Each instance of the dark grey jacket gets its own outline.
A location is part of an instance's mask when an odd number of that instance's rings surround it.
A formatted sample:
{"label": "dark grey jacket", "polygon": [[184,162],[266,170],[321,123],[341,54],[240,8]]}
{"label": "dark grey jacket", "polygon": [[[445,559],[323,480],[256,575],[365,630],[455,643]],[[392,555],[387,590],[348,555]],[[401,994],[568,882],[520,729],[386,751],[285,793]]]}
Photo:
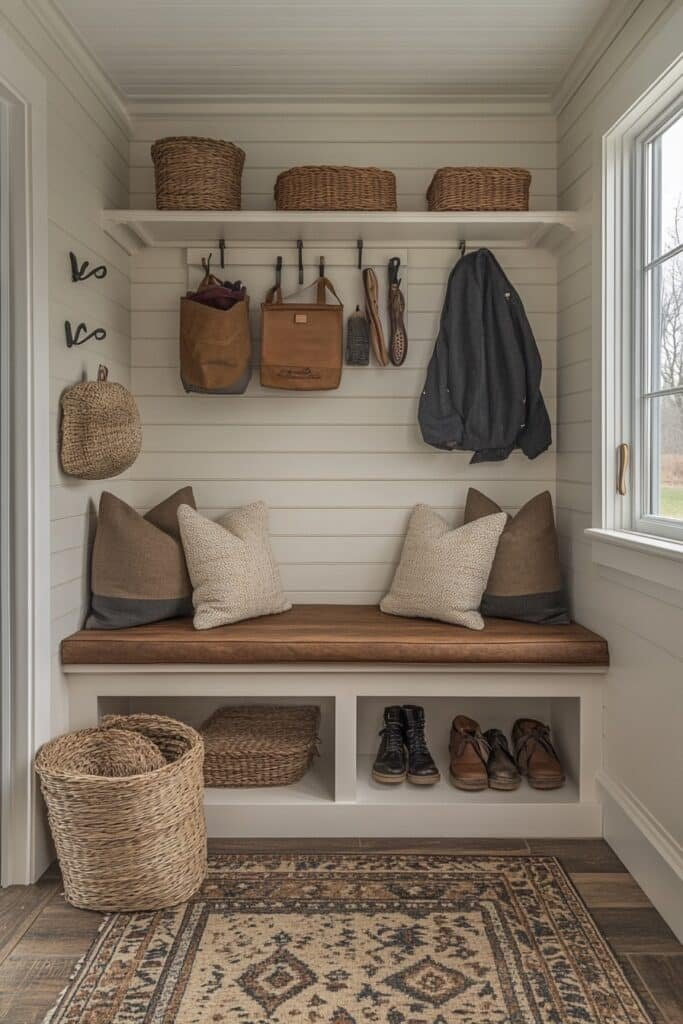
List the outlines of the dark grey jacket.
{"label": "dark grey jacket", "polygon": [[450,274],[439,331],[419,405],[419,423],[425,442],[440,449],[474,451],[471,463],[506,459],[514,447],[519,447],[531,459],[547,449],[551,442],[550,421],[540,389],[541,367],[540,356],[520,298],[491,252],[485,248],[462,256]]}

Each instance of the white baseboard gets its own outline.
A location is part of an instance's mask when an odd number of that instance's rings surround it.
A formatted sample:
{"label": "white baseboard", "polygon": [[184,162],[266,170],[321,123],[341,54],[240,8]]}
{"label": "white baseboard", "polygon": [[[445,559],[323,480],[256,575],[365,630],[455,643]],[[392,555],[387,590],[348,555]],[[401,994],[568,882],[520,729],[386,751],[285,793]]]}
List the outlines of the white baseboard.
{"label": "white baseboard", "polygon": [[602,770],[596,779],[604,794],[604,838],[611,846],[680,941],[683,941],[683,848],[632,793]]}

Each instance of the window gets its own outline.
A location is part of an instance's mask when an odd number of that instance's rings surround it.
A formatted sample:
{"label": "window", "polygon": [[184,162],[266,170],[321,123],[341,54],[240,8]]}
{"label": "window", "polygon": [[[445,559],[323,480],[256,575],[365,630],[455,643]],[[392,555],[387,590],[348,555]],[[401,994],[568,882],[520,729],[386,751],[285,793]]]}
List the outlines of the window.
{"label": "window", "polygon": [[[602,217],[601,360],[600,423],[602,442],[593,455],[597,460],[599,487],[593,489],[593,524],[586,530],[594,562],[610,570],[629,574],[683,592],[683,55],[679,56],[616,121],[608,122],[611,106],[599,110],[596,128],[602,132]],[[626,472],[619,455],[630,455]]]}
{"label": "window", "polygon": [[635,405],[634,417],[633,527],[641,532],[683,540],[683,112],[680,108],[665,123],[639,140],[640,186],[635,203],[637,251],[641,254],[636,267],[634,334]]}

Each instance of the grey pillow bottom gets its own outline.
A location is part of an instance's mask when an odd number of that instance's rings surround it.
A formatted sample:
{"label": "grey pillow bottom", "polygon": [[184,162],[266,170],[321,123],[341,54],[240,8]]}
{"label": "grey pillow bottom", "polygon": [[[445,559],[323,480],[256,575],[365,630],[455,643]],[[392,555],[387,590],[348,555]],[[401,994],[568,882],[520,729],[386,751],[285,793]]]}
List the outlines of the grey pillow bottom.
{"label": "grey pillow bottom", "polygon": [[106,597],[92,593],[91,610],[85,623],[85,629],[122,629],[156,622],[171,618],[191,616],[193,612],[192,598],[188,595],[179,598],[163,599],[135,599]]}
{"label": "grey pillow bottom", "polygon": [[481,605],[481,614],[486,617],[505,618],[539,624],[550,624],[555,625],[571,623],[564,592],[561,590],[556,592],[513,596],[495,596],[485,593]]}

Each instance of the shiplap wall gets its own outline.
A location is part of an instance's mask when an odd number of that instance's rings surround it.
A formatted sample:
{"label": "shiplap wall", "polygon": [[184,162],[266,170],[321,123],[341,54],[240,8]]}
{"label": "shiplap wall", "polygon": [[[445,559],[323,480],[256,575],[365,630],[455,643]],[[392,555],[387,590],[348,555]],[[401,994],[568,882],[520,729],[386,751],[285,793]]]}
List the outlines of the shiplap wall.
{"label": "shiplap wall", "polygon": [[[58,651],[60,639],[81,626],[87,605],[88,499],[96,502],[103,485],[68,478],[60,470],[58,455],[59,398],[63,389],[84,377],[95,378],[99,362],[107,363],[112,379],[130,384],[130,297],[129,256],[100,229],[101,207],[128,205],[128,134],[125,126],[97,96],[79,69],[70,61],[29,8],[19,0],[12,0],[0,9],[0,26],[24,49],[48,81],[48,222],[50,364],[51,460],[51,560],[52,611],[51,642],[53,673],[52,732],[64,730],[67,722]],[[64,320],[107,329],[107,340],[66,349]],[[69,251],[94,265],[104,262],[108,268],[107,278],[76,284],[71,283]],[[122,493],[126,485],[121,478],[106,482],[107,488]]]}
{"label": "shiplap wall", "polygon": [[[672,851],[671,863],[683,864],[683,816],[681,812],[680,781],[683,776],[683,752],[680,741],[683,666],[682,595],[632,575],[598,567],[592,560],[590,543],[582,531],[591,525],[602,526],[597,512],[600,478],[592,473],[592,444],[599,445],[601,429],[600,363],[601,359],[601,137],[666,68],[681,45],[681,6],[661,0],[645,0],[561,111],[558,126],[558,200],[561,208],[583,211],[585,227],[560,254],[558,262],[558,422],[557,434],[558,514],[562,550],[576,618],[603,634],[610,643],[611,668],[607,678],[605,771],[622,799],[617,806],[608,798],[604,832],[666,918],[680,929],[683,916],[680,880],[667,889],[665,862],[645,851],[653,834],[658,848]],[[678,30],[668,20],[677,10]]]}
{"label": "shiplap wall", "polygon": [[[468,484],[479,487],[511,511],[542,489],[555,489],[555,455],[550,451],[532,462],[517,452],[505,463],[469,466],[469,454],[438,453],[421,442],[416,418],[418,398],[436,336],[447,277],[457,255],[456,239],[452,248],[366,248],[365,264],[374,266],[384,287],[388,257],[400,254],[408,310],[409,356],[403,368],[345,367],[340,390],[323,394],[284,393],[260,389],[257,369],[245,396],[185,396],[178,375],[178,296],[199,279],[200,250],[146,249],[133,258],[132,379],[144,423],[144,452],[131,470],[131,496],[142,510],[185,483],[193,483],[198,507],[215,518],[228,508],[260,498],[269,503],[274,547],[287,591],[295,602],[376,602],[389,585],[410,509],[419,501],[430,503],[455,522],[461,519]],[[534,207],[555,208],[555,122],[546,116],[374,117],[250,116],[200,121],[136,118],[131,153],[132,204],[143,207],[153,205],[149,145],[159,135],[191,132],[233,139],[247,151],[244,206],[269,208],[276,172],[296,162],[376,164],[396,170],[401,208],[425,208],[424,193],[434,167],[456,162],[522,164],[531,167]],[[553,255],[534,249],[507,248],[496,252],[524,300],[544,360],[543,391],[554,418],[556,347],[556,270]],[[294,238],[289,246],[228,246],[227,277],[245,279],[251,291],[253,332],[258,346],[259,306],[272,280],[276,255],[284,255],[284,292],[297,289]],[[306,282],[315,279],[320,254],[349,314],[362,297],[355,246],[305,245]]]}

